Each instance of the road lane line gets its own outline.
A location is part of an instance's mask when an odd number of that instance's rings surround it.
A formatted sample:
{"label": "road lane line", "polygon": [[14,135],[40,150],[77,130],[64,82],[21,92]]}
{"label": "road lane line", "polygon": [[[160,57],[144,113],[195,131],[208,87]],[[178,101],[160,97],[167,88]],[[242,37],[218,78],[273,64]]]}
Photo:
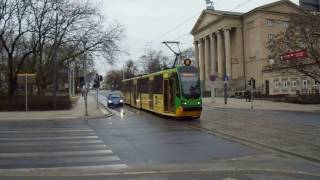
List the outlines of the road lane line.
{"label": "road lane line", "polygon": [[90,150],[86,151],[70,151],[52,152],[42,152],[24,153],[0,153],[0,158],[19,158],[36,157],[56,157],[74,155],[86,155],[105,154],[110,154],[114,153],[110,150]]}

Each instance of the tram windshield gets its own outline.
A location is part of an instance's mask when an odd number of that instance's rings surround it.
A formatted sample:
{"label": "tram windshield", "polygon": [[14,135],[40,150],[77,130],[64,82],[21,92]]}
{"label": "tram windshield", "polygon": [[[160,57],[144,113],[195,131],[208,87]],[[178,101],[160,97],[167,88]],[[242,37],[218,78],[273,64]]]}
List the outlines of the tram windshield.
{"label": "tram windshield", "polygon": [[182,91],[183,96],[187,98],[199,98],[201,95],[200,83],[197,69],[194,67],[180,67],[179,69],[179,73]]}

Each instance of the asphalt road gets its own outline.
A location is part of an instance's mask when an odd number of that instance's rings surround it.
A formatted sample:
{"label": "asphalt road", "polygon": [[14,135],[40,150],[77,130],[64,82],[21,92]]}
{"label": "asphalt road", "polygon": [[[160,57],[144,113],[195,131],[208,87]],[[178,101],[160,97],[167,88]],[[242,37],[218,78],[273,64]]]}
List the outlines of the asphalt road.
{"label": "asphalt road", "polygon": [[[0,179],[82,179],[205,179],[219,179],[223,180],[246,179],[319,179],[317,172],[317,164],[307,162],[303,160],[287,156],[258,147],[248,146],[243,143],[236,142],[229,139],[224,139],[192,127],[191,124],[200,122],[175,120],[125,106],[125,107],[112,109],[114,116],[102,119],[93,119],[63,120],[55,121],[47,120],[0,122]],[[106,103],[106,96],[109,92],[101,92],[100,103]],[[307,171],[298,171],[301,166]]]}

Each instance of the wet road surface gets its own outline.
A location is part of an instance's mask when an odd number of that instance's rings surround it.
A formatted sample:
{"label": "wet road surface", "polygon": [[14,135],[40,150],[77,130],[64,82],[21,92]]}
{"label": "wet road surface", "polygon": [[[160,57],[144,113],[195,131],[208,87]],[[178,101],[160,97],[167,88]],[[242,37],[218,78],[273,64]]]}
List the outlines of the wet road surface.
{"label": "wet road surface", "polygon": [[[224,179],[232,180],[237,179],[292,179],[316,179],[320,168],[317,164],[272,152],[262,148],[250,146],[228,139],[224,139],[190,126],[198,124],[202,121],[182,121],[164,117],[126,106],[112,109],[114,116],[100,119],[57,120],[53,121],[49,120],[20,121],[0,122],[0,171],[1,179],[18,179],[25,175],[29,175],[29,179],[40,179],[44,177],[48,179],[102,179],[106,178],[117,179]],[[101,92],[100,102],[105,103],[106,92]],[[302,169],[309,173],[297,173]],[[31,176],[38,171],[37,175],[42,177]]]}

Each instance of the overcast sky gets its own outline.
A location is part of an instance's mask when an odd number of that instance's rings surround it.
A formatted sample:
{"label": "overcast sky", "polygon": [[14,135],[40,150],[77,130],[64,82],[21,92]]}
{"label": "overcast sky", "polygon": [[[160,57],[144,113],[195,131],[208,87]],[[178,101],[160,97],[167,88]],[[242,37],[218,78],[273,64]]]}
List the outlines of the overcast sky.
{"label": "overcast sky", "polygon": [[[143,53],[146,48],[162,50],[169,55],[173,55],[160,43],[164,41],[181,41],[181,49],[192,47],[192,36],[189,34],[192,28],[202,11],[206,6],[205,0],[102,0],[102,3],[100,7],[106,17],[108,22],[118,22],[126,27],[125,33],[126,37],[121,44],[122,51],[128,52],[121,55],[117,64],[111,67],[100,60],[96,62],[96,66],[99,72],[102,74],[111,69],[122,67],[122,62],[129,59],[137,60]],[[273,2],[278,0],[214,0],[215,4],[215,9],[220,10],[246,12],[256,7]],[[298,3],[299,0],[292,0],[293,2]]]}

